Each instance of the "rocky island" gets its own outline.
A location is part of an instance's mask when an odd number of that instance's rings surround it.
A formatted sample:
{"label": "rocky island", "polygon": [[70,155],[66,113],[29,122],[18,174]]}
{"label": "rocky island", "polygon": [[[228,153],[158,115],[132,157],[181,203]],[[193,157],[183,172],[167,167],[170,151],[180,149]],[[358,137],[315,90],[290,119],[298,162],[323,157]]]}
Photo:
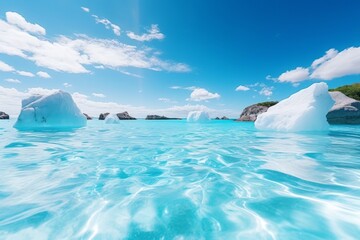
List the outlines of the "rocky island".
{"label": "rocky island", "polygon": [[278,102],[273,101],[271,102],[263,102],[255,104],[252,105],[245,108],[238,119],[235,121],[254,121],[256,120],[258,115],[267,111],[269,107],[270,107],[278,103]]}
{"label": "rocky island", "polygon": [[1,112],[0,110],[0,118],[1,120],[5,120],[9,119],[9,115],[4,112]]}
{"label": "rocky island", "polygon": [[147,115],[145,119],[146,120],[181,120],[181,118],[169,118],[165,116],[153,115]]}

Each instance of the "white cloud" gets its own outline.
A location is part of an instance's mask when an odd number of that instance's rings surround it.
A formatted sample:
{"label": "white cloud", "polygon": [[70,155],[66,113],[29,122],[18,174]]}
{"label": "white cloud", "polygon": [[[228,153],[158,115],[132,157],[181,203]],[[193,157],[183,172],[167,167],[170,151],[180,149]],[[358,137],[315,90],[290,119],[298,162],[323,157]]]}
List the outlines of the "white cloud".
{"label": "white cloud", "polygon": [[177,102],[172,100],[168,98],[158,98],[158,102],[159,101],[166,103],[177,103]]}
{"label": "white cloud", "polygon": [[70,87],[72,87],[72,85],[68,83],[64,83],[63,86],[67,88]]}
{"label": "white cloud", "polygon": [[147,30],[147,33],[145,33],[141,35],[137,35],[133,32],[127,32],[127,36],[132,39],[135,40],[143,42],[144,41],[150,41],[155,39],[160,40],[164,38],[165,36],[164,34],[160,32],[158,25],[154,24],[152,24],[150,29]]}
{"label": "white cloud", "polygon": [[24,17],[23,17],[19,14],[15,12],[6,12],[6,16],[7,22],[20,28],[26,31],[27,32],[44,35],[46,34],[46,32],[44,28],[37,24],[33,24],[26,21]]}
{"label": "white cloud", "polygon": [[332,48],[333,49],[329,49],[324,56],[313,61],[312,65],[310,66],[314,69],[318,67],[318,66],[331,59],[335,57],[338,53],[338,51]]}
{"label": "white cloud", "polygon": [[[128,111],[132,116],[139,117],[144,117],[149,114],[154,114],[163,115],[171,117],[186,117],[189,111],[198,111],[200,110],[209,112],[213,117],[218,116],[222,116],[237,117],[238,113],[228,109],[220,109],[222,110],[213,109],[203,105],[193,105],[189,104],[181,106],[173,106],[168,108],[158,109],[152,109],[148,107],[126,105],[113,102],[103,102],[90,100],[87,95],[76,92],[71,95],[82,112],[89,114],[93,116],[97,116],[103,112],[110,112],[114,113]],[[56,89],[30,88],[23,92],[13,88],[5,88],[0,85],[0,101],[2,105],[2,111],[4,111],[12,116],[18,115],[21,108],[21,100],[33,94],[49,94],[57,90]]]}
{"label": "white cloud", "polygon": [[203,88],[198,88],[194,90],[193,91],[190,95],[190,98],[187,100],[194,101],[203,101],[212,99],[216,99],[220,98],[220,95],[217,93],[212,93]]}
{"label": "white cloud", "polygon": [[106,29],[111,29],[114,33],[115,35],[120,36],[121,32],[121,30],[119,26],[112,23],[112,22],[105,18],[102,19],[100,18],[96,15],[93,15],[91,16],[95,18],[96,23],[99,23],[104,25]]}
{"label": "white cloud", "polygon": [[90,12],[90,9],[86,7],[81,7],[82,10],[86,12]]}
{"label": "white cloud", "polygon": [[176,90],[187,90],[192,91],[198,88],[199,87],[193,86],[188,87],[176,86],[172,86],[169,88]]}
{"label": "white cloud", "polygon": [[239,91],[246,91],[250,90],[250,88],[242,85],[240,85],[234,90]]}
{"label": "white cloud", "polygon": [[39,77],[46,78],[51,78],[51,76],[46,72],[40,71],[36,73]]}
{"label": "white cloud", "polygon": [[48,40],[44,37],[40,38],[16,27],[0,19],[0,53],[14,56],[18,56],[28,60],[33,61],[36,65],[57,71],[72,73],[90,73],[86,65],[103,66],[110,69],[117,69],[126,67],[130,67],[146,69],[158,71],[183,72],[190,71],[190,68],[185,64],[160,60],[158,54],[153,49],[147,48],[139,48],[135,46],[124,44],[115,40],[111,40],[91,38],[84,35],[78,35],[74,38],[70,38],[61,36],[53,41]]}
{"label": "white cloud", "polygon": [[[336,50],[332,50],[337,53],[329,57],[314,70],[310,77],[313,79],[330,80],[337,78],[355,74],[360,74],[360,47],[351,47],[338,53]],[[323,56],[326,57],[331,49]]]}
{"label": "white cloud", "polygon": [[273,87],[268,87],[266,86],[262,88],[259,92],[260,95],[263,95],[268,97],[272,95],[273,93]]}
{"label": "white cloud", "polygon": [[[278,79],[279,82],[290,82],[296,86],[299,82],[310,79],[329,80],[350,75],[360,74],[360,47],[350,47],[340,52],[333,48],[326,51],[325,55],[320,58],[314,60],[309,68],[298,67],[295,69],[281,74]],[[269,78],[271,77],[269,74]]]}
{"label": "white cloud", "polygon": [[21,83],[21,81],[17,79],[8,78],[4,80],[7,82],[14,83],[20,84],[18,83]]}
{"label": "white cloud", "polygon": [[9,65],[2,61],[0,61],[0,71],[9,72],[11,72],[15,70],[12,66]]}
{"label": "white cloud", "polygon": [[309,69],[307,68],[297,67],[297,68],[293,70],[287,71],[279,76],[278,79],[279,82],[288,82],[295,83],[303,81],[309,78]]}
{"label": "white cloud", "polygon": [[92,93],[93,96],[100,98],[105,98],[106,96],[104,94],[100,93]]}
{"label": "white cloud", "polygon": [[34,77],[35,75],[33,73],[25,71],[16,71],[16,73],[22,76],[30,77]]}

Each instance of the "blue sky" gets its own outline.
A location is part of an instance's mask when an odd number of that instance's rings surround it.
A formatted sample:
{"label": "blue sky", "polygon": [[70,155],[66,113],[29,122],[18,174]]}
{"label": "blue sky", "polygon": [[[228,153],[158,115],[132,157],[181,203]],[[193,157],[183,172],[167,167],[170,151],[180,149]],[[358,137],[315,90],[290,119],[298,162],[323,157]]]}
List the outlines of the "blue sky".
{"label": "blue sky", "polygon": [[213,117],[223,115],[237,117],[245,106],[261,101],[280,100],[315,82],[326,81],[331,88],[360,81],[360,13],[360,2],[355,0],[333,1],[269,1],[265,0],[223,1],[158,0],[152,1],[103,1],[39,0],[30,2],[26,0],[0,1],[0,111],[7,111],[14,115],[20,110],[20,100],[30,94],[45,93],[54,89],[62,89],[71,93],[82,111],[95,115],[104,111],[118,112],[127,110],[132,116],[143,117],[149,114],[161,114],[184,117],[190,110],[207,110]]}

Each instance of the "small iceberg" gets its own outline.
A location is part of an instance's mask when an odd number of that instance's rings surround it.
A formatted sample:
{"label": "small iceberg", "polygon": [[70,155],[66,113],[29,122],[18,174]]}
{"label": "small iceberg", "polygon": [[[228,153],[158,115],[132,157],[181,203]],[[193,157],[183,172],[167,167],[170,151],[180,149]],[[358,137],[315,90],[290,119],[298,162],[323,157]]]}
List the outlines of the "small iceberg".
{"label": "small iceberg", "polygon": [[322,82],[313,84],[309,87],[300,91],[281,101],[275,105],[269,108],[267,112],[260,114],[255,122],[255,128],[262,130],[272,130],[293,132],[302,131],[320,131],[327,130],[329,126],[326,116],[328,112],[334,104],[334,101],[328,92],[328,87],[326,83]]}
{"label": "small iceberg", "polygon": [[14,126],[14,128],[21,130],[22,129],[32,129],[55,128],[78,128],[86,126],[87,120],[75,103],[69,93],[61,91],[57,91],[53,93],[48,95],[34,95],[28,98],[22,100],[22,107],[21,112]]}
{"label": "small iceberg", "polygon": [[205,122],[210,120],[209,114],[207,112],[203,111],[191,111],[193,112],[189,112],[187,118],[187,122]]}
{"label": "small iceberg", "polygon": [[119,124],[120,122],[120,120],[118,116],[116,115],[118,114],[108,114],[105,119],[105,123],[108,124]]}

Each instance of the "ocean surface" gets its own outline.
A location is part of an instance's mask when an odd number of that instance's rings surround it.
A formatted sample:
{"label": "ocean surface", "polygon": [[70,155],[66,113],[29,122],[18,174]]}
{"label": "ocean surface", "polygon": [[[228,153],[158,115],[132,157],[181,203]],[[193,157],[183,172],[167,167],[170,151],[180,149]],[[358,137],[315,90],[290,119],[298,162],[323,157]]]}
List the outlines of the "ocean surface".
{"label": "ocean surface", "polygon": [[0,239],[141,239],[312,239],[359,239],[360,233],[360,126],[332,126],[328,132],[316,133],[297,133],[263,132],[255,130],[253,123],[242,123],[230,121],[212,121],[206,124],[188,123],[184,121],[124,121],[120,124],[108,125],[102,121],[91,120],[86,128],[70,131],[20,132],[12,128],[14,121],[0,121]]}

